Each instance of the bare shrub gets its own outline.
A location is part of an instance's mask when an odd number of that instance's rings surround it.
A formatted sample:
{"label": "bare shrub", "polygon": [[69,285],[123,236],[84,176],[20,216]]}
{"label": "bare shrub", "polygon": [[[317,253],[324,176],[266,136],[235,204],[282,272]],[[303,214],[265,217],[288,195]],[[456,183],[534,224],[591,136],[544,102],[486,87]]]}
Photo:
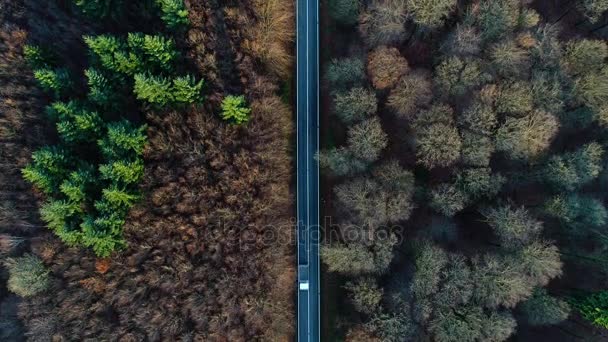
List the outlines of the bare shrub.
{"label": "bare shrub", "polygon": [[260,59],[270,71],[278,75],[285,76],[289,73],[293,62],[293,59],[289,51],[294,38],[294,5],[291,1],[277,0],[254,0],[253,7],[257,16],[256,23],[251,25],[251,39],[245,41],[244,47]]}

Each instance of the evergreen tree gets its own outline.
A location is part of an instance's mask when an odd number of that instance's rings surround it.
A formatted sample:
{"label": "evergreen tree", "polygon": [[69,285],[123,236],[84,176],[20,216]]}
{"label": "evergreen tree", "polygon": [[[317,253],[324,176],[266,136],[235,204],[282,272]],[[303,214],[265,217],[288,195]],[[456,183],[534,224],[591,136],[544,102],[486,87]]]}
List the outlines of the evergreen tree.
{"label": "evergreen tree", "polygon": [[92,166],[88,165],[84,165],[72,172],[69,176],[60,186],[61,193],[67,197],[70,203],[83,204],[85,200],[87,200],[90,195],[90,191],[95,185],[97,179]]}
{"label": "evergreen tree", "polygon": [[601,291],[599,292],[586,294],[577,296],[571,299],[570,302],[571,306],[586,320],[595,325],[603,328],[608,329],[608,291]]}
{"label": "evergreen tree", "polygon": [[172,86],[171,93],[172,91],[173,102],[179,104],[191,104],[196,102],[200,102],[204,99],[201,93],[204,83],[204,79],[197,82],[195,80],[191,75],[186,75],[188,76],[177,77],[172,80]]}
{"label": "evergreen tree", "polygon": [[239,96],[234,96],[230,95],[226,96],[222,102],[222,112],[221,116],[223,120],[230,121],[238,125],[246,122],[249,120],[249,116],[251,109],[246,106],[245,98],[243,95]]}
{"label": "evergreen tree", "polygon": [[137,127],[128,121],[125,120],[117,122],[109,123],[107,126],[107,135],[98,141],[98,145],[104,157],[108,160],[127,160],[142,155],[147,140],[145,133],[147,127],[145,125]]}
{"label": "evergreen tree", "polygon": [[99,18],[103,19],[108,18],[117,18],[122,14],[123,10],[123,0],[74,0],[74,2],[81,10],[85,15],[95,18]]}
{"label": "evergreen tree", "polygon": [[170,72],[173,71],[174,64],[179,55],[178,51],[176,49],[174,41],[170,38],[166,38],[160,35],[150,35],[139,33],[129,33],[127,37],[127,44],[130,54],[135,54],[138,58],[142,60],[145,70],[149,72],[160,71]]}
{"label": "evergreen tree", "polygon": [[117,185],[135,185],[143,178],[144,170],[143,160],[139,159],[133,161],[120,160],[111,162],[112,163],[100,165],[99,170],[102,178],[108,180]]}
{"label": "evergreen tree", "polygon": [[97,112],[91,111],[84,107],[79,103],[72,101],[66,103],[56,102],[47,108],[47,112],[50,117],[57,121],[57,130],[63,141],[70,144],[84,143],[96,141],[102,133],[103,127],[103,121]]}
{"label": "evergreen tree", "polygon": [[49,228],[57,233],[62,240],[70,245],[74,245],[80,241],[78,235],[70,235],[70,240],[64,239],[61,234],[63,232],[75,232],[80,222],[80,217],[82,214],[82,209],[78,203],[60,200],[49,200],[41,206],[40,213],[42,220],[46,222]]}
{"label": "evergreen tree", "polygon": [[39,189],[48,195],[58,192],[59,186],[69,173],[69,167],[71,163],[71,159],[65,150],[56,146],[48,146],[36,151],[32,154],[33,162],[25,167],[22,171],[23,177]]}
{"label": "evergreen tree", "polygon": [[178,29],[183,28],[189,24],[188,11],[185,7],[184,0],[156,0],[161,10],[161,18],[170,29]]}
{"label": "evergreen tree", "polygon": [[142,100],[148,103],[162,107],[164,107],[170,104],[174,101],[171,82],[169,79],[163,77],[148,75],[150,74],[137,74],[133,77],[135,81],[133,91],[137,99]]}
{"label": "evergreen tree", "polygon": [[133,206],[138,199],[138,195],[131,193],[125,189],[115,185],[110,187],[102,190],[102,198],[107,204],[111,208],[119,212],[125,212]]}
{"label": "evergreen tree", "polygon": [[[105,258],[109,256],[114,251],[123,247],[127,244],[121,236],[122,232],[122,227],[125,223],[123,214],[114,211],[109,213],[101,211],[101,215],[95,218],[91,216],[86,217],[81,225],[82,233],[82,237],[80,243],[86,247],[92,248],[97,256]],[[95,205],[102,208],[98,203]]]}
{"label": "evergreen tree", "polygon": [[103,108],[115,108],[119,99],[116,92],[109,79],[99,70],[94,68],[85,70],[85,74],[89,88],[88,99],[97,105]]}
{"label": "evergreen tree", "polygon": [[34,71],[34,76],[39,84],[45,91],[53,93],[56,97],[60,97],[66,94],[72,89],[73,85],[69,74],[66,69],[39,69]]}
{"label": "evergreen tree", "polygon": [[35,70],[40,69],[47,69],[51,68],[57,64],[57,57],[50,51],[42,47],[33,45],[23,45],[23,54],[30,67]]}
{"label": "evergreen tree", "polygon": [[97,36],[84,36],[84,40],[98,63],[108,70],[118,73],[130,75],[143,71],[143,63],[137,55],[132,53],[131,54],[127,53],[126,43],[118,38],[110,35],[99,35]]}

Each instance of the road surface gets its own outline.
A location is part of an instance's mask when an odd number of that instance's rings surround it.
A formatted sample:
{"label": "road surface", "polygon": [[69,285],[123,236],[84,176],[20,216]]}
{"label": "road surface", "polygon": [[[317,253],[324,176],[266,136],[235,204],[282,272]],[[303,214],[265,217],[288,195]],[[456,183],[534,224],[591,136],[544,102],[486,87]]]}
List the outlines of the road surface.
{"label": "road surface", "polygon": [[319,285],[319,167],[315,157],[319,143],[318,124],[319,120],[318,99],[318,0],[297,0],[297,153],[297,206],[298,294],[297,323],[298,342],[320,342]]}

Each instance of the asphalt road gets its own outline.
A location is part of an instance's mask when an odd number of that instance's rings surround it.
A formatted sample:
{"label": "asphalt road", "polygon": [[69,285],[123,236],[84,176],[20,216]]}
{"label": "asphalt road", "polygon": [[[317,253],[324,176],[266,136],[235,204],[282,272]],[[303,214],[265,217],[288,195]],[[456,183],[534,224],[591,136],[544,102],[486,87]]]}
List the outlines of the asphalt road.
{"label": "asphalt road", "polygon": [[297,201],[298,295],[297,322],[298,342],[320,342],[319,265],[319,168],[315,156],[318,150],[319,142],[318,125],[319,121],[318,100],[319,83],[318,62],[318,0],[297,0],[297,153]]}

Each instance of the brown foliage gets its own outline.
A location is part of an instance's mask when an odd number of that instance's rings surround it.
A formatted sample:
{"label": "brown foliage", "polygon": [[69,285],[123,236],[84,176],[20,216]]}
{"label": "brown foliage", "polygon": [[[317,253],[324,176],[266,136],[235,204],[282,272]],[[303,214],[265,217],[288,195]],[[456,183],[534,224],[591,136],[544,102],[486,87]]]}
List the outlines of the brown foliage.
{"label": "brown foliage", "polygon": [[[187,35],[186,54],[209,84],[206,108],[192,108],[178,112],[149,113],[149,145],[145,154],[146,170],[142,188],[143,200],[131,213],[125,228],[128,248],[113,257],[112,261],[96,259],[90,252],[68,247],[52,236],[39,236],[31,241],[32,250],[50,267],[52,283],[49,296],[36,296],[21,303],[19,313],[30,336],[46,336],[56,340],[140,340],[255,341],[261,340],[288,341],[293,337],[293,285],[295,281],[289,186],[291,175],[288,141],[291,131],[291,115],[289,107],[276,97],[276,77],[256,74],[252,57],[241,49],[249,28],[243,25],[258,17],[245,0],[233,2],[243,13],[231,13],[221,1],[186,1],[192,26]],[[45,119],[41,117],[43,96],[39,94],[21,54],[24,39],[22,32],[3,25],[0,37],[0,127],[11,127],[10,137],[0,136],[0,179],[5,190],[0,195],[2,209],[10,207],[10,218],[0,209],[3,233],[5,226],[21,230],[38,227],[36,201],[18,172],[28,161],[32,149],[42,143]],[[245,93],[252,108],[252,119],[242,128],[220,122],[211,109],[227,93]],[[78,32],[75,18],[67,18],[46,31],[36,23],[34,44],[51,36],[66,37],[58,42],[57,52],[66,59],[73,57],[68,51],[82,47],[81,36],[86,25]],[[11,2],[0,0],[0,19],[19,14],[25,1],[28,22],[43,21],[45,9],[51,21],[63,15],[49,2],[39,3],[39,9],[33,9],[29,0]],[[83,63],[72,60],[66,63]]]}
{"label": "brown foliage", "polygon": [[408,63],[406,59],[400,55],[399,51],[396,48],[392,47],[381,46],[373,51],[369,56],[367,69],[373,84],[376,89],[383,89],[390,88],[396,84],[400,77],[406,73],[409,69]]}
{"label": "brown foliage", "polygon": [[[290,114],[288,108],[275,96],[252,102],[252,118],[245,128],[228,125],[197,107],[186,112],[150,113],[149,145],[146,152],[146,173],[143,188],[145,200],[133,211],[124,231],[130,247],[111,262],[112,266],[104,275],[99,275],[100,262],[87,252],[66,248],[56,254],[50,265],[53,273],[66,279],[64,286],[55,288],[53,296],[35,299],[22,306],[22,314],[28,322],[48,314],[57,317],[55,333],[67,338],[85,339],[89,335],[101,340],[120,338],[176,340],[187,334],[199,340],[212,341],[248,341],[264,339],[287,340],[292,331],[292,286],[295,276],[292,264],[292,228],[288,223],[290,162],[287,158],[287,137],[290,132]],[[277,239],[267,241],[269,235]]]}
{"label": "brown foliage", "polygon": [[97,259],[95,263],[95,267],[97,272],[101,274],[103,274],[107,273],[110,268],[111,264],[111,263],[110,259],[106,258],[107,259]]}
{"label": "brown foliage", "polygon": [[253,8],[256,14],[256,22],[250,24],[251,30],[251,37],[244,42],[244,48],[262,61],[268,70],[275,74],[282,76],[287,76],[291,70],[293,59],[290,53],[290,46],[293,41],[294,35],[294,2],[287,0],[253,0]]}

